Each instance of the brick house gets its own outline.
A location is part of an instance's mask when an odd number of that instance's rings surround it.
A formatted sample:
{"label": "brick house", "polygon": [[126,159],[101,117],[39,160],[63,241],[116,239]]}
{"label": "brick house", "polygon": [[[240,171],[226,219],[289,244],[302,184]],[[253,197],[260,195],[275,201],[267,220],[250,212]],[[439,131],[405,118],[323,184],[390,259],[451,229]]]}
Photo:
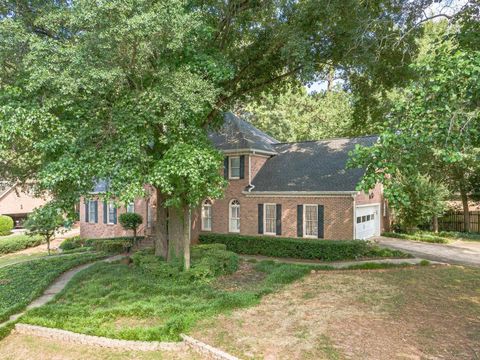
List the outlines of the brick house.
{"label": "brick house", "polygon": [[[225,154],[223,174],[229,183],[222,199],[211,200],[207,199],[191,215],[191,234],[193,242],[197,241],[199,233],[204,232],[325,239],[366,239],[380,234],[387,222],[387,209],[383,196],[382,188],[379,184],[367,194],[354,190],[363,175],[363,169],[345,169],[349,154],[356,144],[370,146],[378,139],[374,136],[288,143],[281,143],[233,114],[227,112],[223,127],[217,132],[210,134],[210,141]],[[152,230],[156,197],[152,194],[147,199],[138,199],[126,208],[115,208],[114,204],[95,200],[87,201],[81,208],[81,237],[111,237],[127,235],[117,222],[118,213],[134,210],[145,218],[139,233],[149,236]],[[94,192],[99,193],[105,190],[106,183],[100,182]]]}

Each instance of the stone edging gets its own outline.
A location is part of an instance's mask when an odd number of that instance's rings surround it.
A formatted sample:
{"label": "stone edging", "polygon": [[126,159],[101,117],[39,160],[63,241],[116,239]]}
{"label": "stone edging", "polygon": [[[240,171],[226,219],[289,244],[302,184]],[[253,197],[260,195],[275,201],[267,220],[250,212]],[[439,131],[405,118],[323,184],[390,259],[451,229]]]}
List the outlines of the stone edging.
{"label": "stone edging", "polygon": [[209,359],[216,360],[241,360],[229,354],[184,334],[180,335],[183,341],[179,342],[157,342],[124,340],[81,334],[59,329],[26,324],[20,323],[16,323],[14,331],[19,334],[31,335],[39,337],[81,344],[117,349],[136,351],[179,351],[184,350],[186,346]]}
{"label": "stone edging", "polygon": [[240,359],[225,352],[202,342],[186,335],[181,333],[181,337],[186,344],[195,351],[211,359],[218,360],[240,360]]}
{"label": "stone edging", "polygon": [[15,332],[17,333],[36,336],[56,340],[68,341],[69,342],[90,345],[94,345],[106,348],[112,348],[137,351],[156,351],[160,350],[167,351],[174,351],[183,350],[185,347],[185,343],[181,342],[159,342],[137,341],[113,339],[76,333],[69,331],[32,325],[17,323],[15,326]]}

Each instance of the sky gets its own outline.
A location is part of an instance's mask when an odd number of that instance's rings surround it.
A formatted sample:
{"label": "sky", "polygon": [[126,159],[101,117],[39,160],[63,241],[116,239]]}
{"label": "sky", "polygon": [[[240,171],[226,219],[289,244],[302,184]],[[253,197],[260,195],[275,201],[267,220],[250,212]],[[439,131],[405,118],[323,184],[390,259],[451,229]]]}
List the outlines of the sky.
{"label": "sky", "polygon": [[[452,15],[458,12],[469,0],[442,0],[431,5],[425,10],[425,15],[429,17],[439,14],[443,14]],[[323,91],[327,89],[327,81],[319,81],[307,86],[306,86],[308,93],[318,92]],[[439,21],[443,18],[438,18],[432,20],[434,21]],[[341,79],[334,82],[337,83],[342,83]]]}

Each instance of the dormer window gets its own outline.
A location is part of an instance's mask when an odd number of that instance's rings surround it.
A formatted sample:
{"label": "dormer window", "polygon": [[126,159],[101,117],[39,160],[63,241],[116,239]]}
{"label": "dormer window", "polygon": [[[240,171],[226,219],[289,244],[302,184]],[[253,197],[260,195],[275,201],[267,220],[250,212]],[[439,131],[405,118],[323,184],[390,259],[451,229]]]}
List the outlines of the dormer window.
{"label": "dormer window", "polygon": [[240,179],[240,156],[231,156],[233,157],[229,157],[229,179]]}

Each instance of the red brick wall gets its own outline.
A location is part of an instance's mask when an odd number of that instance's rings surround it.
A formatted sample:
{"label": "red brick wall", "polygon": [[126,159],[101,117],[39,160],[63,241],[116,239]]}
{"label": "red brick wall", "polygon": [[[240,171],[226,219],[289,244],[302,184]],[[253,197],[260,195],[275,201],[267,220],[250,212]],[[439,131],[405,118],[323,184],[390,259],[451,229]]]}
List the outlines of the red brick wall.
{"label": "red brick wall", "polygon": [[[80,209],[80,236],[83,238],[104,238],[124,236],[133,236],[132,231],[125,231],[118,222],[113,225],[104,223],[104,212],[103,208],[104,204],[102,200],[98,200],[98,223],[88,223],[86,216],[84,199],[82,199]],[[143,217],[143,223],[139,228],[138,235],[141,236],[145,235],[146,225],[147,221],[146,202],[143,198],[135,200],[135,212],[139,214]],[[127,212],[125,207],[119,207],[117,210],[117,220],[120,214]]]}

